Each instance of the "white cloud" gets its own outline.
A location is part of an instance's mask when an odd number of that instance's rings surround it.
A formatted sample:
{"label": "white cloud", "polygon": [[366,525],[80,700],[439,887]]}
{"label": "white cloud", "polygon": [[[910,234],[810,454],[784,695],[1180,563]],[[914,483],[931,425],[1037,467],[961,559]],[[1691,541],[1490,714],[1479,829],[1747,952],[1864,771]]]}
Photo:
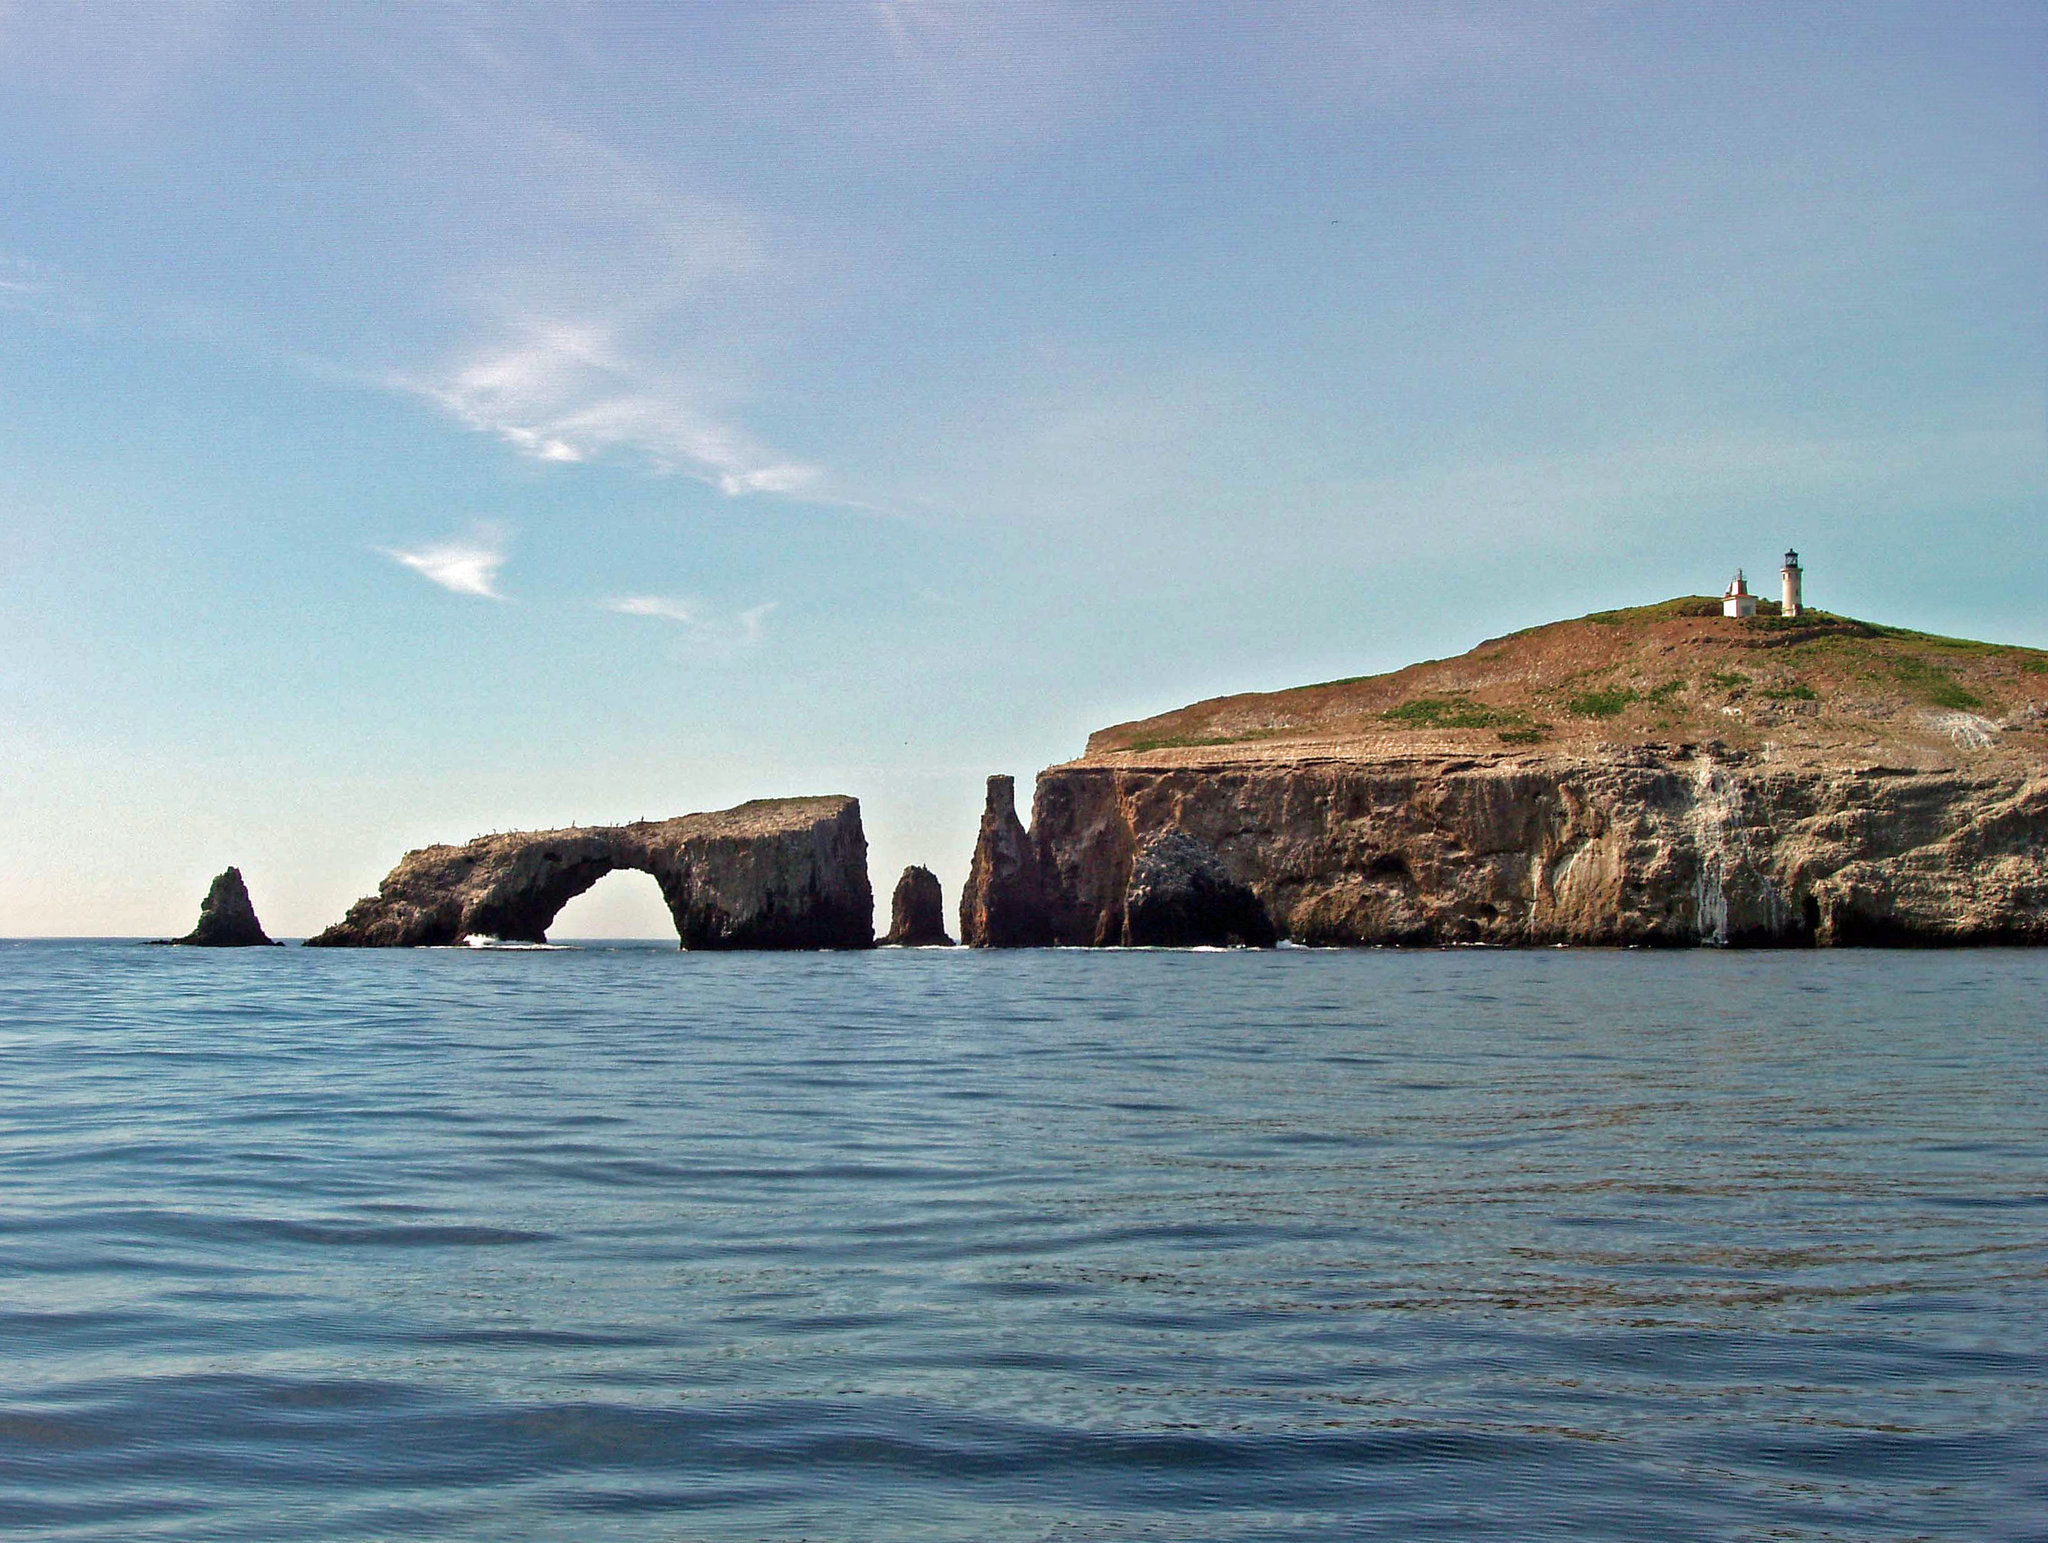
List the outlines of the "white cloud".
{"label": "white cloud", "polygon": [[476,351],[436,379],[404,382],[477,430],[495,434],[533,459],[567,463],[586,462],[616,449],[639,453],[658,471],[694,476],[732,497],[752,493],[797,494],[819,482],[818,470],[774,453],[712,415],[700,404],[710,391],[676,372],[646,366],[625,356],[615,345],[617,328],[605,323],[535,319],[514,323],[512,338]]}
{"label": "white cloud", "polygon": [[763,603],[734,613],[723,612],[686,597],[643,595],[616,598],[605,602],[605,608],[619,614],[656,619],[682,627],[691,650],[729,656],[751,648],[765,635],[767,617],[778,607],[776,602]]}
{"label": "white cloud", "polygon": [[44,323],[73,326],[91,326],[96,313],[74,281],[68,276],[44,264],[7,253],[0,253],[0,311],[13,312]]}
{"label": "white cloud", "polygon": [[695,608],[687,602],[672,598],[656,596],[621,597],[605,603],[607,608],[624,615],[658,618],[684,624],[692,623],[696,618]]}
{"label": "white cloud", "polygon": [[498,600],[506,598],[496,587],[497,576],[506,559],[502,537],[494,530],[482,527],[466,537],[415,549],[378,548],[380,552],[439,586],[456,593]]}
{"label": "white cloud", "polygon": [[729,495],[801,493],[820,481],[818,470],[755,440],[733,420],[762,358],[777,348],[790,269],[770,254],[757,218],[729,201],[674,183],[662,170],[559,116],[539,97],[487,87],[463,71],[447,91],[418,86],[450,126],[452,144],[485,157],[483,175],[528,209],[528,219],[491,227],[480,239],[480,263],[455,290],[472,319],[439,363],[386,378],[535,460],[573,465],[620,453],[637,457],[657,473],[691,476]]}

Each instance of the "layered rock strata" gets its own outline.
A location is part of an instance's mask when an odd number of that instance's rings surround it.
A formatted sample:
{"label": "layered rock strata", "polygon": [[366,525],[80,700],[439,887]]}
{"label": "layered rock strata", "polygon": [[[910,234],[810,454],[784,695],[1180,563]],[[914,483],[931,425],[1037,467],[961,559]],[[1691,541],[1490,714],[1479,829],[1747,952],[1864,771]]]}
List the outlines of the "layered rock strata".
{"label": "layered rock strata", "polygon": [[1144,850],[1165,831],[1202,841],[1257,898],[1279,935],[1308,944],[1840,945],[1844,944],[2048,943],[2048,781],[2038,776],[1976,776],[1886,768],[1776,768],[1757,756],[1677,749],[1600,758],[1318,761],[1282,766],[1054,767],[1039,778],[1031,836],[1044,889],[1036,907],[1054,943],[1103,945],[1143,938]]}
{"label": "layered rock strata", "polygon": [[913,865],[904,870],[892,895],[890,929],[881,941],[884,945],[909,947],[952,946],[953,940],[945,930],[942,889],[937,876],[925,867]]}
{"label": "layered rock strata", "polygon": [[273,942],[265,933],[255,912],[242,875],[237,867],[230,866],[213,880],[203,901],[197,924],[191,933],[173,941],[180,945],[206,947],[270,946]]}
{"label": "layered rock strata", "polygon": [[619,826],[495,834],[458,846],[433,846],[408,853],[373,895],[355,904],[344,919],[309,941],[308,946],[393,947],[454,944],[475,936],[540,943],[560,908],[616,868],[646,871],[656,879],[685,949],[841,949],[873,945],[873,906],[858,801],[845,796],[753,801],[727,811]]}

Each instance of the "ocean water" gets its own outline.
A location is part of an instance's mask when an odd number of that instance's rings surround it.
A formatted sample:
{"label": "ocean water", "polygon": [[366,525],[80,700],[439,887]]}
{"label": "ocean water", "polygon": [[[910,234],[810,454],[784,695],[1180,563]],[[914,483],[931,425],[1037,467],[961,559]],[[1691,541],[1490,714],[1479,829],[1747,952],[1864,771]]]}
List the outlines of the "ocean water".
{"label": "ocean water", "polygon": [[84,1539],[2048,1539],[2048,955],[2033,953],[903,953],[717,957],[635,946],[558,952],[193,952],[108,943],[0,943],[0,1535]]}

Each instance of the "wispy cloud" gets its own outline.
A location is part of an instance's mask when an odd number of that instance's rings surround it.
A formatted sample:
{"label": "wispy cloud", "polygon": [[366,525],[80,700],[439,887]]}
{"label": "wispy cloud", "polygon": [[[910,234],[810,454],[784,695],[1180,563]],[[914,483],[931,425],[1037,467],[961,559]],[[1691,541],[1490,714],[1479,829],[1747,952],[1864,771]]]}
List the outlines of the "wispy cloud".
{"label": "wispy cloud", "polygon": [[689,186],[561,116],[538,83],[465,70],[432,85],[402,67],[396,71],[444,121],[455,144],[472,147],[525,213],[518,222],[491,224],[480,238],[481,263],[453,291],[471,317],[462,340],[432,366],[391,373],[389,380],[535,460],[573,464],[626,454],[659,473],[691,476],[729,495],[805,493],[821,481],[818,469],[765,444],[737,424],[761,355],[772,351],[788,273],[770,252],[759,222],[746,208]]}
{"label": "wispy cloud", "polygon": [[767,618],[778,607],[776,602],[765,603],[731,614],[686,597],[641,595],[615,598],[604,602],[605,608],[618,614],[655,619],[683,628],[689,645],[715,654],[730,655],[755,646],[765,634]]}
{"label": "wispy cloud", "polygon": [[497,587],[497,574],[506,561],[503,534],[491,527],[478,527],[465,537],[413,549],[378,548],[381,553],[437,585],[456,593],[497,600],[506,599]]}
{"label": "wispy cloud", "polygon": [[604,322],[535,320],[514,323],[513,335],[476,351],[439,377],[402,382],[478,430],[493,433],[534,459],[568,463],[586,462],[616,449],[638,453],[658,471],[695,476],[729,495],[802,492],[819,482],[818,471],[759,445],[743,432],[715,418],[699,403],[706,390],[681,375],[633,361],[618,347],[618,325]]}
{"label": "wispy cloud", "polygon": [[48,265],[0,252],[0,310],[23,314],[42,322],[74,326],[91,325],[95,313],[73,281]]}
{"label": "wispy cloud", "polygon": [[691,603],[675,598],[655,596],[620,597],[606,603],[606,608],[624,615],[657,618],[688,625],[697,619],[697,610]]}

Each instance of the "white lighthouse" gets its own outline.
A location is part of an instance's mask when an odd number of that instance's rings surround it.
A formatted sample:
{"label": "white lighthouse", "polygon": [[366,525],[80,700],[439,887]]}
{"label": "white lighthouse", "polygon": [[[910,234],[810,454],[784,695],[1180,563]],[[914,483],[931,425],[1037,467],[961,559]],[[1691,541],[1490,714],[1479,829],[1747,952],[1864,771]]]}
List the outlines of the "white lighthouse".
{"label": "white lighthouse", "polygon": [[1723,597],[1723,614],[1727,617],[1753,617],[1757,610],[1757,597],[1748,590],[1744,573],[1739,568],[1737,573],[1729,585]]}
{"label": "white lighthouse", "polygon": [[1802,572],[1796,550],[1787,550],[1781,574],[1782,584],[1782,614],[1786,617],[1797,617],[1803,612],[1802,583]]}

